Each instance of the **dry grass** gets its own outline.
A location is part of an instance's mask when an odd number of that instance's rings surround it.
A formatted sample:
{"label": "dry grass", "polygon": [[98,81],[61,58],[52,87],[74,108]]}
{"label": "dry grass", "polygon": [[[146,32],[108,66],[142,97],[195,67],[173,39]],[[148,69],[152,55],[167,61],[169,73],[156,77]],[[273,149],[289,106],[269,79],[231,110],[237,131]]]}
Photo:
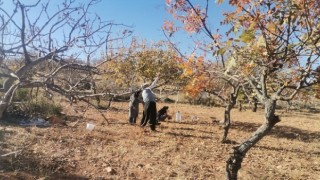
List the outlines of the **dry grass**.
{"label": "dry grass", "polygon": [[[65,110],[70,115],[67,122],[68,126],[54,126],[47,128],[23,127],[13,124],[2,122],[0,129],[0,155],[17,150],[23,151],[4,157],[0,157],[0,179],[35,179],[39,178],[46,179],[224,179],[224,168],[228,153],[234,144],[223,144],[219,142],[223,131],[215,120],[222,120],[223,108],[211,108],[198,106],[180,105],[175,108],[173,104],[157,104],[158,108],[167,105],[172,113],[178,110],[182,113],[182,123],[177,123],[170,121],[163,122],[158,128],[156,132],[151,132],[147,129],[143,129],[138,126],[132,126],[127,123],[128,103],[114,103],[112,109],[104,112],[108,119],[109,124],[95,111],[91,109],[85,114],[86,119],[79,119],[78,115],[69,109]],[[320,114],[314,114],[303,112],[291,112],[281,114],[282,121],[274,128],[270,134],[262,140],[252,149],[248,153],[239,174],[239,179],[318,179],[320,175]],[[233,141],[239,143],[256,130],[263,120],[263,111],[259,110],[256,114],[250,111],[240,112],[233,110],[232,115],[233,124],[230,131],[229,138]],[[96,126],[93,131],[87,131],[85,127],[87,122],[93,122]]]}

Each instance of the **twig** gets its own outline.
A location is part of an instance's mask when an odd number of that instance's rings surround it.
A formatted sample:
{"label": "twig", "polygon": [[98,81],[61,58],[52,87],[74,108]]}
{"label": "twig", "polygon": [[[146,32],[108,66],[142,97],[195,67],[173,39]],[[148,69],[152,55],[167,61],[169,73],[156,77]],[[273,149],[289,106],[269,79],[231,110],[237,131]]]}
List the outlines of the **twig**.
{"label": "twig", "polygon": [[5,157],[11,155],[12,154],[16,154],[22,151],[23,150],[19,150],[11,152],[1,155],[1,157]]}
{"label": "twig", "polygon": [[[80,98],[82,99],[79,99],[85,102],[89,105],[95,108],[107,122],[109,126],[109,124],[110,124],[108,120],[105,115],[101,112],[102,111],[95,106],[95,105],[88,101],[88,100]],[[109,102],[109,106],[110,104],[112,102]]]}
{"label": "twig", "polygon": [[74,127],[80,120],[79,118],[71,127]]}

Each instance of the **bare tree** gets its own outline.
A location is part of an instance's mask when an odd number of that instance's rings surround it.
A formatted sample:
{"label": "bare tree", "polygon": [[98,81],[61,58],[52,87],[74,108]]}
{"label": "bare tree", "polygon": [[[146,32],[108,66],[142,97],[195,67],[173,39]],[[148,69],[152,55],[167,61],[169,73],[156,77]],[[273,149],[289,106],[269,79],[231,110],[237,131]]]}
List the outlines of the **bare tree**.
{"label": "bare tree", "polygon": [[[0,25],[0,76],[3,81],[3,87],[0,89],[3,93],[0,104],[0,119],[12,100],[12,98],[16,90],[23,87],[42,87],[46,90],[54,91],[71,99],[77,97],[79,93],[78,85],[86,79],[90,79],[92,75],[101,73],[96,67],[91,65],[93,58],[99,58],[99,53],[103,52],[107,53],[108,43],[130,36],[132,31],[125,30],[114,38],[111,33],[112,27],[119,26],[127,27],[121,24],[116,24],[111,21],[104,21],[96,14],[90,12],[90,8],[97,4],[100,0],[91,0],[84,3],[79,3],[75,0],[64,0],[58,5],[53,1],[45,1],[39,0],[32,4],[26,4],[19,0],[5,1],[0,1]],[[68,70],[72,73],[80,71],[82,75],[73,82],[65,76],[60,74]],[[15,58],[23,58],[23,63],[18,67],[9,67],[6,62],[10,61]],[[79,59],[85,59],[87,62],[79,61]],[[11,10],[3,6],[12,7]],[[83,98],[85,94],[80,94]]]}

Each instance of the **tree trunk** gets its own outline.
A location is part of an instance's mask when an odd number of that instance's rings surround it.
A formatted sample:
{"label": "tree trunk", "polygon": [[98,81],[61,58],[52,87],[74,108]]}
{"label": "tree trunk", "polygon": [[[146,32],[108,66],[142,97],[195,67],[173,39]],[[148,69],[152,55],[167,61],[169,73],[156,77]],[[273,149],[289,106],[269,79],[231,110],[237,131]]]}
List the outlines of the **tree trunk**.
{"label": "tree trunk", "polygon": [[3,115],[6,110],[8,106],[5,104],[0,104],[0,119],[2,119]]}
{"label": "tree trunk", "polygon": [[2,119],[2,118],[4,114],[4,113],[8,107],[11,102],[11,100],[19,84],[17,83],[18,84],[13,84],[5,93],[2,97],[1,101],[0,102],[0,119]]}
{"label": "tree trunk", "polygon": [[253,104],[252,111],[254,112],[258,111],[257,110],[258,101],[256,97],[253,97]]}
{"label": "tree trunk", "polygon": [[241,164],[246,154],[250,149],[252,147],[268,133],[274,126],[274,125],[280,121],[279,117],[275,115],[275,113],[276,101],[272,100],[267,100],[265,103],[265,121],[257,130],[257,131],[252,134],[248,139],[243,142],[238,146],[233,147],[232,153],[227,161],[226,166],[226,179],[231,180],[236,180],[238,171],[241,167]]}
{"label": "tree trunk", "polygon": [[255,112],[257,111],[257,104],[259,103],[255,102],[254,101],[252,111]]}
{"label": "tree trunk", "polygon": [[[93,91],[94,94],[97,94],[97,90],[96,83],[93,81],[91,81],[91,87]],[[100,105],[101,101],[99,96],[96,96],[95,98],[97,102],[97,107],[101,107],[101,103]]]}
{"label": "tree trunk", "polygon": [[242,103],[241,101],[238,101],[239,106],[238,109],[240,112],[243,110]]}
{"label": "tree trunk", "polygon": [[232,94],[229,102],[225,109],[224,116],[224,122],[223,127],[224,131],[223,136],[221,141],[222,143],[226,143],[227,141],[227,137],[229,129],[231,124],[231,120],[230,116],[232,108],[235,106],[236,102],[236,97]]}

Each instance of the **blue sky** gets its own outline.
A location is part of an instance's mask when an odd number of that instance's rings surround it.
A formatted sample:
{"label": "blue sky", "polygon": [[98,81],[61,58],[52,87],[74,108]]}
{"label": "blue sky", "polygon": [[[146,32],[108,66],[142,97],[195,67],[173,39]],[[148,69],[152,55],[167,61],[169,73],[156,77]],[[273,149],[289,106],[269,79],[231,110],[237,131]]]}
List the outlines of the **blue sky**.
{"label": "blue sky", "polygon": [[114,20],[115,23],[122,23],[128,25],[133,26],[134,34],[137,36],[155,40],[159,38],[163,38],[163,34],[161,30],[162,24],[165,18],[169,17],[165,10],[165,0],[104,0],[97,5],[95,10],[103,19],[108,20]]}
{"label": "blue sky", "polygon": [[[101,0],[101,2],[95,5],[91,10],[91,12],[94,12],[101,16],[103,20],[110,21],[114,21],[114,23],[119,23],[134,27],[133,28],[134,36],[139,37],[137,38],[145,39],[149,42],[153,41],[166,40],[161,29],[163,25],[164,20],[172,20],[172,16],[166,12],[166,7],[165,0]],[[227,2],[225,2],[221,5],[217,5],[214,0],[210,0],[210,10],[209,14],[210,20],[209,25],[213,31],[218,28],[221,29],[220,22],[223,18],[222,13],[228,10]],[[183,32],[178,32],[172,37],[172,41],[178,45],[182,52],[188,52],[194,45],[191,39],[188,34]],[[51,3],[55,4],[61,4],[64,0],[51,0]],[[194,4],[201,3],[205,2],[205,0],[191,0]],[[32,2],[36,2],[36,0],[22,0],[20,1],[28,3]],[[4,3],[4,7],[8,6],[7,3],[12,0],[2,0]],[[196,36],[201,37],[196,40],[203,40],[208,39],[207,37],[203,38],[203,36]],[[78,2],[85,2],[88,0],[78,0]]]}
{"label": "blue sky", "polygon": [[[96,7],[95,11],[102,17],[106,20],[113,20],[117,23],[122,23],[128,25],[133,25],[134,35],[138,37],[144,38],[149,41],[167,40],[166,39],[161,29],[163,24],[164,20],[172,20],[172,16],[166,12],[165,8],[166,8],[165,0],[103,0]],[[212,0],[210,1],[210,20],[209,24],[212,29],[221,29],[220,22],[223,18],[222,13],[228,10],[228,5],[226,1],[222,5],[218,5]],[[192,41],[187,33],[179,32],[173,36],[173,41],[178,44],[183,51],[188,51],[193,45]],[[191,2],[197,3],[206,2],[203,0],[194,0]]]}

